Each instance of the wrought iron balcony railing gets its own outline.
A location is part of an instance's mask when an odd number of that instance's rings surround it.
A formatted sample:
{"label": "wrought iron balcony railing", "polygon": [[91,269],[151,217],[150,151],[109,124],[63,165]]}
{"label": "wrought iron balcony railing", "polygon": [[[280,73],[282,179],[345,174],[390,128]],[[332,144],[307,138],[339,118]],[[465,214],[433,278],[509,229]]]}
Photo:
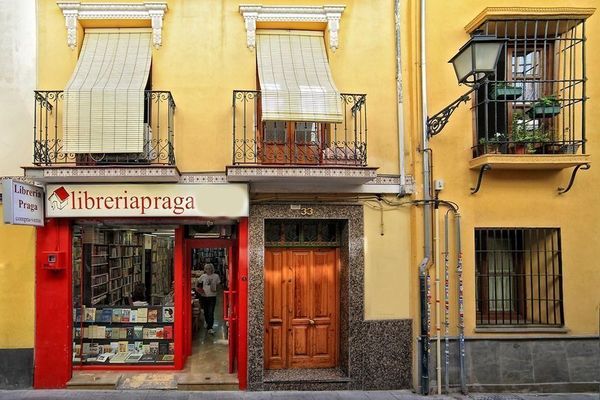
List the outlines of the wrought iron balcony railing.
{"label": "wrought iron balcony railing", "polygon": [[237,90],[233,92],[233,165],[293,165],[352,166],[363,167],[367,165],[367,119],[365,94],[341,94],[343,109],[343,122],[337,123],[283,121],[262,121],[260,114],[261,91]]}
{"label": "wrought iron balcony railing", "polygon": [[537,19],[510,20],[489,20],[479,28],[487,35],[494,35],[504,43],[495,73],[477,90],[474,111],[476,131],[473,153],[474,157],[491,153],[530,154],[586,154],[586,107],[585,20]]}
{"label": "wrought iron balcony railing", "polygon": [[174,140],[174,114],[176,106],[170,91],[145,91],[144,102],[144,141],[143,152],[139,153],[70,153],[64,151],[63,130],[63,91],[53,91],[35,91],[34,124],[34,147],[33,164],[37,166],[45,166],[71,164],[84,166],[95,165],[175,165]]}

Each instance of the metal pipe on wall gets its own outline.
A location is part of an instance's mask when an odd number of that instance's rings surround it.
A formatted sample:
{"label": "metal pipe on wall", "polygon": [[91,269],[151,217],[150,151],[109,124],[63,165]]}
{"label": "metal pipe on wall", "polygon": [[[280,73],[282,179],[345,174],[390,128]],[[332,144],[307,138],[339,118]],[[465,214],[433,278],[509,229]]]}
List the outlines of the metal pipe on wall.
{"label": "metal pipe on wall", "polygon": [[464,308],[463,285],[463,263],[461,237],[461,217],[459,212],[455,211],[456,244],[457,266],[458,310],[458,321],[459,343],[459,369],[461,393],[467,395],[467,391],[465,375],[465,350],[464,327]]}
{"label": "metal pipe on wall", "polygon": [[445,214],[444,223],[444,326],[445,330],[444,335],[444,363],[445,367],[444,372],[445,376],[444,377],[445,392],[449,394],[449,212],[452,210],[448,210]]}
{"label": "metal pipe on wall", "polygon": [[441,309],[440,305],[441,301],[440,296],[440,276],[439,247],[439,204],[436,200],[434,208],[434,239],[433,237],[435,252],[434,260],[435,270],[435,316],[436,338],[436,378],[437,394],[441,395]]}
{"label": "metal pipe on wall", "polygon": [[[431,186],[430,184],[431,176],[429,168],[430,162],[430,155],[427,151],[429,145],[428,141],[427,122],[427,85],[426,62],[426,45],[425,28],[426,0],[421,0],[420,5],[420,66],[421,88],[422,136],[422,143],[421,143],[423,155],[422,163],[423,173],[423,199],[425,199],[423,217],[424,243],[424,259],[430,260],[432,256],[431,223],[431,206],[429,202],[431,199]],[[421,394],[428,394],[429,390],[429,338],[428,331],[424,331],[422,323],[421,336],[421,373]],[[422,294],[420,299],[421,303],[429,302]],[[425,279],[424,272],[421,278]],[[425,308],[422,303],[421,310]]]}
{"label": "metal pipe on wall", "polygon": [[404,155],[404,119],[403,100],[402,77],[401,44],[401,0],[395,0],[395,5],[394,9],[395,13],[395,24],[396,58],[396,78],[397,100],[397,112],[398,134],[398,143],[399,165],[400,182],[399,195],[405,195],[405,186],[406,180],[405,176]]}

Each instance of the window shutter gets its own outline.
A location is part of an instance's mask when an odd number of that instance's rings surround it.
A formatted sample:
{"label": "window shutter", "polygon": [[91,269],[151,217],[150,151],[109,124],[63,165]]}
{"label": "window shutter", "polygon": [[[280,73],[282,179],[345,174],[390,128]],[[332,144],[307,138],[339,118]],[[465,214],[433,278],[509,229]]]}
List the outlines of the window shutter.
{"label": "window shutter", "polygon": [[258,72],[261,89],[262,115],[262,121],[276,120],[295,121],[338,122],[343,121],[341,98],[332,78],[326,54],[322,32],[294,31],[257,31],[257,56]]}
{"label": "window shutter", "polygon": [[151,61],[151,31],[135,29],[86,30],[81,53],[75,70],[64,91],[64,153],[142,153],[144,148],[144,90],[148,80]]}

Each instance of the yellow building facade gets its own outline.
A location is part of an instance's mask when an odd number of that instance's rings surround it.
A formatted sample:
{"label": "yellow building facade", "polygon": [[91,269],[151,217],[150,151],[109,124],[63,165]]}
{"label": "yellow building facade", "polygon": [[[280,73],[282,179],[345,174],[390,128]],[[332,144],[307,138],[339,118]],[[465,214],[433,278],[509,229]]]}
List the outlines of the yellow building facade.
{"label": "yellow building facade", "polygon": [[[64,387],[77,373],[98,370],[97,355],[87,357],[76,328],[100,324],[99,315],[87,322],[71,308],[92,309],[96,304],[77,299],[76,242],[81,231],[84,269],[87,236],[105,231],[133,231],[160,243],[160,234],[169,236],[170,277],[175,285],[174,362],[164,368],[187,371],[198,354],[187,323],[195,315],[186,305],[189,280],[194,280],[194,249],[223,246],[232,250],[223,301],[236,305],[221,326],[228,333],[229,375],[237,388],[252,390],[309,389],[413,389],[423,392],[517,388],[540,390],[588,390],[598,384],[592,361],[597,355],[600,274],[593,267],[596,169],[586,169],[597,148],[592,130],[600,121],[592,109],[600,87],[594,65],[600,44],[600,28],[592,0],[569,4],[491,2],[393,1],[264,1],[255,6],[233,1],[102,2],[36,1],[37,46],[35,111],[4,151],[34,130],[31,148],[17,160],[3,157],[0,175],[14,177],[17,162],[24,166],[24,180],[46,188],[46,228],[1,225],[0,287],[19,288],[19,319],[14,319],[14,294],[0,302],[0,349],[21,365],[32,365],[1,384],[5,386]],[[244,187],[245,211],[208,211],[179,215],[134,215],[104,207],[68,213],[53,194],[93,191],[100,186],[99,194],[117,199],[124,191],[139,188],[141,197],[200,191],[214,197],[214,187]],[[469,89],[459,85],[448,62],[479,28],[500,39],[504,47],[492,83],[486,81],[451,117],[441,133],[427,136],[425,120]],[[42,297],[63,289],[67,341],[52,344]],[[135,79],[144,78],[142,87],[114,90],[123,82],[109,78],[102,90],[81,78],[81,88],[74,88],[84,70],[98,82],[113,73],[94,65],[116,65]],[[115,126],[112,152],[85,130],[107,115]],[[559,114],[526,117],[539,99],[553,94],[561,99]],[[65,272],[44,271],[46,253],[57,249],[65,253]],[[92,48],[92,36],[99,50],[128,39],[128,49],[111,61]],[[494,97],[487,94],[497,82],[520,87],[521,97]],[[54,346],[68,348],[54,372],[45,358]],[[117,93],[113,112],[104,100],[101,113],[94,93]],[[143,124],[119,130],[123,108]],[[139,127],[143,151],[122,151]],[[518,125],[531,152],[516,154]],[[556,187],[566,187],[574,167],[579,170],[571,190],[559,195]],[[134,36],[150,50],[132,58]],[[126,307],[130,292],[114,305],[98,303],[94,309]],[[141,93],[141,103],[120,102],[128,93]],[[124,58],[147,72],[126,70]],[[142,274],[154,274],[154,256]],[[86,345],[111,344],[107,337]],[[501,150],[491,150],[499,133]],[[560,139],[547,137],[550,131],[564,135]]]}

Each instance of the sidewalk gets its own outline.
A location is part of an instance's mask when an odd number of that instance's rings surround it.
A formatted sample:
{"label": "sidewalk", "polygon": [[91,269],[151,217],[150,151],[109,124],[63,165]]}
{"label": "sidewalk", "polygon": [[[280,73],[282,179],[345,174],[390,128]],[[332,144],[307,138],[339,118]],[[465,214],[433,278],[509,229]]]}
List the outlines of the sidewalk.
{"label": "sidewalk", "polygon": [[135,400],[261,400],[351,400],[441,400],[577,400],[600,400],[600,394],[596,393],[558,394],[484,394],[478,393],[465,396],[458,394],[453,394],[446,396],[421,396],[408,391],[358,391],[314,392],[294,392],[290,391],[280,392],[199,392],[173,391],[125,391],[61,390],[0,390],[0,399],[13,400],[25,399],[30,400],[57,400],[61,399],[114,400],[120,399]]}

